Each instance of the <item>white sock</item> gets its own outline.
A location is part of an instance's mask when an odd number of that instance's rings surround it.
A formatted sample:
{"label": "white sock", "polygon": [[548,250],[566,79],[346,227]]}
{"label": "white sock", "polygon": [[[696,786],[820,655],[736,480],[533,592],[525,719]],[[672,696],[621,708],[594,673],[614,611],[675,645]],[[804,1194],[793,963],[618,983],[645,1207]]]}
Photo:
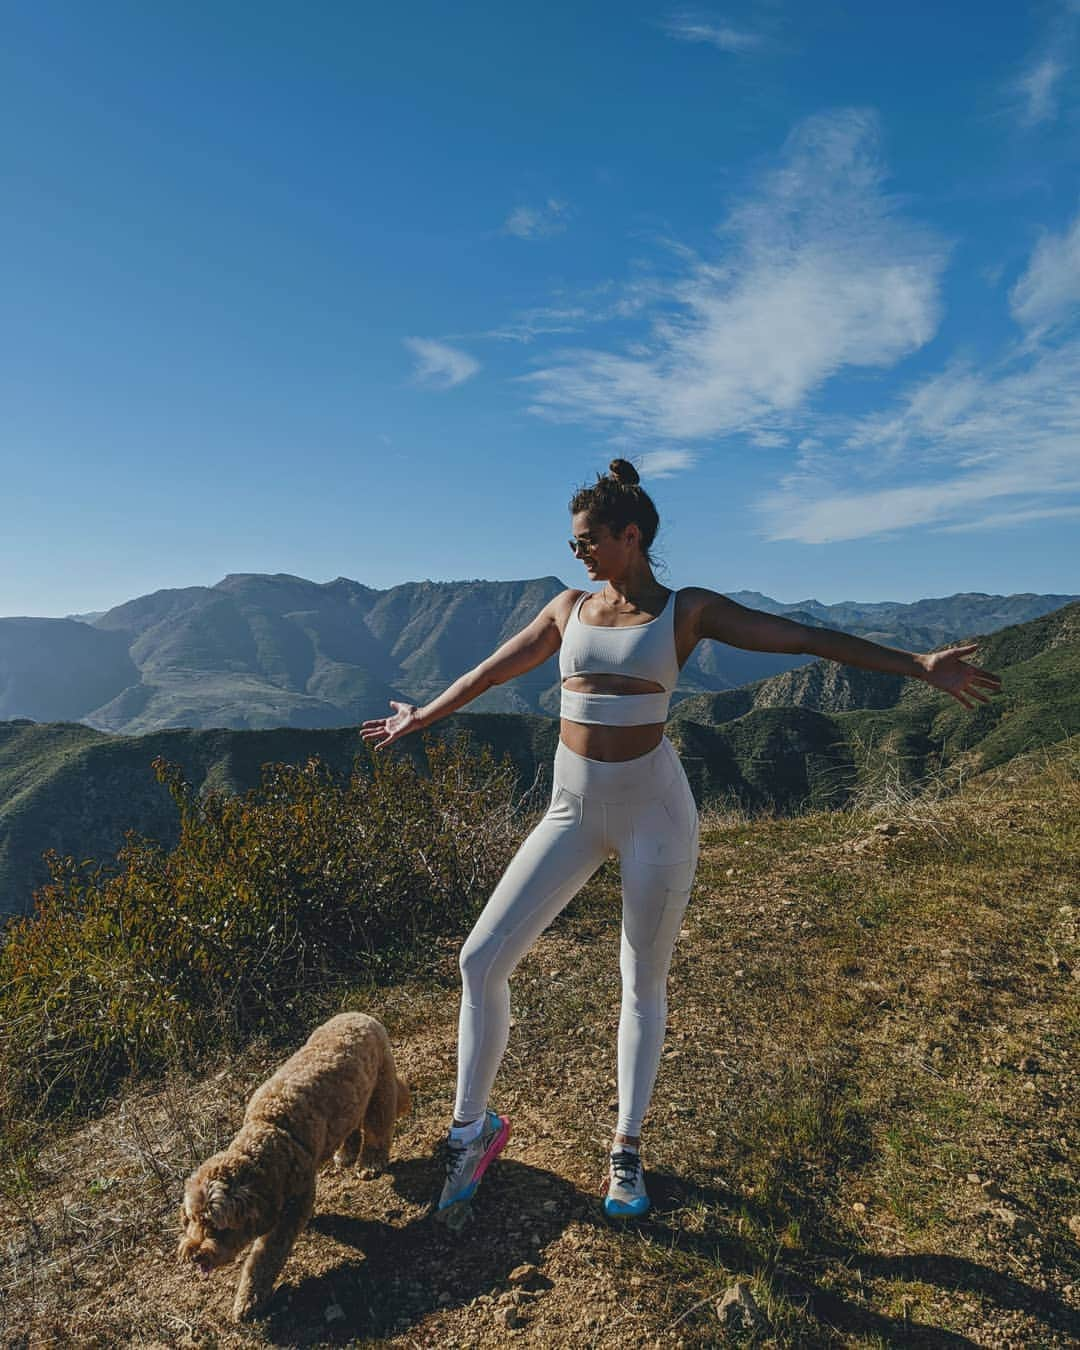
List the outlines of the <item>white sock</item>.
{"label": "white sock", "polygon": [[449,1132],[451,1139],[458,1143],[469,1143],[479,1137],[483,1128],[485,1116],[481,1115],[476,1120],[462,1126],[452,1125]]}
{"label": "white sock", "polygon": [[612,1155],[621,1151],[627,1151],[636,1155],[640,1155],[640,1149],[637,1145],[613,1143],[611,1151]]}

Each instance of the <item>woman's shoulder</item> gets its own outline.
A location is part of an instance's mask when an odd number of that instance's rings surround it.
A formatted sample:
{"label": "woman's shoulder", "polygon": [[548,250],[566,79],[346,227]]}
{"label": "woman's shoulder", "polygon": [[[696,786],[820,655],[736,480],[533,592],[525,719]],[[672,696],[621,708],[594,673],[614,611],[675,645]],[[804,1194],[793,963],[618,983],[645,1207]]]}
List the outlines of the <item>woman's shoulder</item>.
{"label": "woman's shoulder", "polygon": [[576,588],[567,588],[549,600],[542,613],[556,622],[561,632],[569,619],[578,601],[589,592]]}
{"label": "woman's shoulder", "polygon": [[703,616],[706,616],[711,606],[717,602],[728,603],[721,594],[708,588],[697,586],[688,586],[675,589],[677,609],[677,623],[681,634],[698,634]]}

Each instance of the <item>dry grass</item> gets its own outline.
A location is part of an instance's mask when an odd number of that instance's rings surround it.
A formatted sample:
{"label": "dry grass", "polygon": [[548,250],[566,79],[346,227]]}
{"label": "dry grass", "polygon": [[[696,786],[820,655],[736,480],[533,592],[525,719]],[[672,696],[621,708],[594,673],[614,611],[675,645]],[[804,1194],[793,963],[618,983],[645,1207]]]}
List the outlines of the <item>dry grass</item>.
{"label": "dry grass", "polygon": [[[606,868],[522,964],[514,981],[514,1029],[495,1100],[515,1118],[511,1145],[478,1194],[473,1224],[454,1240],[425,1216],[438,1182],[430,1148],[443,1126],[452,1089],[456,1007],[454,950],[447,945],[432,981],[393,991],[357,991],[353,999],[389,1025],[417,1107],[400,1131],[390,1174],[371,1183],[324,1174],[314,1221],[291,1259],[267,1322],[239,1330],[226,1321],[233,1275],[194,1284],[172,1262],[181,1178],[234,1131],[247,1094],[271,1066],[260,1047],[198,1082],[179,1076],[127,1094],[96,1121],[35,1151],[8,1141],[0,1233],[0,1345],[378,1345],[709,1346],[722,1343],[797,1346],[1071,1346],[1080,1323],[1080,1254],[1067,1220],[1080,1214],[1074,1169],[1080,908],[1075,872],[1080,818],[1076,743],[945,791],[881,794],[855,811],[778,820],[728,812],[706,818],[700,879],[672,970],[670,1031],[645,1142],[656,1211],[645,1223],[616,1229],[600,1217],[596,1193],[611,1125],[618,990],[616,878]],[[766,1322],[759,1331],[720,1328],[715,1304],[736,1278],[746,1281]],[[538,1268],[525,1287],[508,1280],[523,1261]]]}

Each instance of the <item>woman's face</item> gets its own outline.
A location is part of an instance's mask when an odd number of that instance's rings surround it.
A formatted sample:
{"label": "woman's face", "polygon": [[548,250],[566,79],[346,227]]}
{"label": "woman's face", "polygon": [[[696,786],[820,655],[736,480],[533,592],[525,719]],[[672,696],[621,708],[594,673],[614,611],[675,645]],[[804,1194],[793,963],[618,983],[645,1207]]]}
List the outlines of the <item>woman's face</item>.
{"label": "woman's face", "polygon": [[606,525],[592,523],[586,512],[573,514],[571,523],[572,533],[571,546],[584,566],[590,580],[602,580],[621,575],[628,565],[637,546],[636,526],[632,524],[627,526],[621,535],[616,537]]}

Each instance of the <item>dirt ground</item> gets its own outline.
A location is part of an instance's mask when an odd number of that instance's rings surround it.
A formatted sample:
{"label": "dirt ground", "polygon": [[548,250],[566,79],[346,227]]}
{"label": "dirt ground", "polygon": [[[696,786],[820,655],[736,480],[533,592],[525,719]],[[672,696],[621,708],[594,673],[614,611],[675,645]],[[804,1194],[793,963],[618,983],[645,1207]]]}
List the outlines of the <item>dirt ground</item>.
{"label": "dirt ground", "polygon": [[380,1017],[391,1030],[400,1069],[414,1090],[414,1112],[400,1123],[388,1172],[367,1182],[351,1170],[321,1174],[315,1216],[297,1244],[263,1320],[238,1328],[229,1319],[235,1271],[199,1281],[174,1261],[183,1178],[236,1131],[247,1095],[273,1065],[260,1047],[196,1080],[182,1075],[129,1091],[98,1118],[51,1142],[21,1174],[6,1177],[0,1229],[0,1345],[5,1347],[494,1346],[931,1346],[1062,1347],[1080,1344],[1080,1203],[1075,1172],[1080,901],[1077,892],[1078,793],[1075,752],[999,775],[952,798],[875,815],[825,814],[792,820],[709,818],[699,879],[672,970],[669,1034],[643,1149],[654,1210],[644,1221],[620,1225],[604,1219],[598,1195],[615,1114],[614,1050],[618,1005],[618,878],[606,868],[522,963],[513,981],[514,1027],[492,1105],[513,1118],[513,1138],[482,1184],[462,1233],[450,1233],[429,1214],[442,1179],[434,1153],[452,1098],[456,1028],[455,943],[447,941],[424,980],[344,1000]]}

